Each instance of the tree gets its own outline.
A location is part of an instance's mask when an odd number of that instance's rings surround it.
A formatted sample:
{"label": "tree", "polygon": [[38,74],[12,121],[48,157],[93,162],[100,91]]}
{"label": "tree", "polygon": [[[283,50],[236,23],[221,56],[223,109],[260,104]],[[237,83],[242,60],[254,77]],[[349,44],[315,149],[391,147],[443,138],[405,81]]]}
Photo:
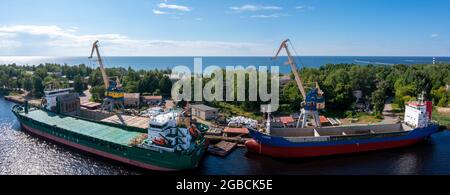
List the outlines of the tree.
{"label": "tree", "polygon": [[52,89],[57,89],[62,87],[61,83],[59,79],[59,78],[52,76],[48,75],[50,76],[45,77],[44,82],[45,86],[50,87]]}
{"label": "tree", "polygon": [[47,71],[44,67],[40,67],[39,69],[38,67],[35,71],[35,75],[41,78],[41,80],[47,77],[48,76]]}
{"label": "tree", "polygon": [[442,107],[446,107],[448,104],[448,100],[446,96],[444,96],[444,97],[440,99],[437,105],[437,106]]}
{"label": "tree", "polygon": [[106,90],[104,86],[95,86],[90,89],[90,93],[92,94],[92,101],[97,102],[102,102],[105,97],[105,94]]}
{"label": "tree", "polygon": [[88,85],[95,86],[102,85],[103,83],[102,75],[100,70],[99,69],[95,69],[97,70],[92,71],[89,77],[88,83],[90,84]]}
{"label": "tree", "polygon": [[138,89],[140,93],[153,93],[158,87],[159,89],[159,82],[155,75],[148,75],[148,74],[144,76],[144,78],[139,81],[138,85]]}
{"label": "tree", "polygon": [[443,87],[438,88],[440,89],[432,90],[431,93],[431,97],[433,101],[438,105],[436,106],[442,107],[446,107],[448,105],[448,101],[450,96],[450,92],[445,89],[447,88]]}
{"label": "tree", "polygon": [[325,85],[321,88],[324,92],[325,99],[327,102],[327,106],[334,109],[341,110],[346,110],[352,106],[353,100],[352,90],[348,73],[345,69],[340,69],[331,72],[327,77],[323,83]]}
{"label": "tree", "polygon": [[33,88],[33,82],[31,78],[29,77],[25,77],[22,82],[24,83],[22,84],[24,89],[27,91],[31,91]]}
{"label": "tree", "polygon": [[168,78],[170,77],[165,76],[163,77],[162,78],[159,83],[159,88],[162,95],[162,96],[169,97],[171,94],[172,87],[172,83],[170,79]]}
{"label": "tree", "polygon": [[37,76],[34,76],[33,79],[33,90],[32,92],[33,96],[37,97],[38,98],[42,97],[44,93],[44,88],[45,88],[43,84],[43,82],[41,78]]}
{"label": "tree", "polygon": [[78,76],[75,76],[74,81],[74,90],[80,94],[83,93],[84,89],[84,84],[80,75],[76,75]]}
{"label": "tree", "polygon": [[138,86],[138,82],[134,81],[129,81],[127,82],[126,83],[126,84],[124,88],[126,92],[131,93],[135,93],[139,92]]}
{"label": "tree", "polygon": [[286,104],[290,104],[289,109],[290,107],[289,111],[293,112],[297,112],[300,111],[302,100],[303,102],[303,98],[301,95],[297,85],[295,82],[290,82],[283,90],[281,95],[281,99],[282,103]]}
{"label": "tree", "polygon": [[406,102],[413,100],[413,96],[414,97],[416,92],[415,87],[413,84],[405,85],[398,85],[398,82],[396,82],[395,102],[395,103],[399,105],[401,109],[403,109]]}
{"label": "tree", "polygon": [[386,93],[387,85],[385,82],[381,82],[378,86],[377,90],[375,90],[372,94],[372,103],[374,107],[374,110],[375,114],[380,114],[383,112],[385,105]]}

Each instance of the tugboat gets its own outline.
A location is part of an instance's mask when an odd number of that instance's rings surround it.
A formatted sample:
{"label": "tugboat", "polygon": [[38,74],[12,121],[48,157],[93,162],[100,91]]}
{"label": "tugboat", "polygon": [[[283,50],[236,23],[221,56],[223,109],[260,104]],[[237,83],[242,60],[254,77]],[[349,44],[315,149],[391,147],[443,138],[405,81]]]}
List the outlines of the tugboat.
{"label": "tugboat", "polygon": [[[201,133],[197,130],[196,126],[190,122],[189,111],[172,111],[158,115],[151,119],[148,129],[144,129],[128,126],[92,120],[69,115],[60,106],[56,106],[56,112],[47,109],[29,108],[27,101],[23,106],[16,105],[11,109],[19,121],[23,130],[55,142],[103,157],[146,169],[162,171],[172,171],[190,169],[196,168],[205,152],[206,148],[205,143],[205,139]],[[57,102],[63,98],[56,98]],[[62,103],[56,102],[57,105]]]}

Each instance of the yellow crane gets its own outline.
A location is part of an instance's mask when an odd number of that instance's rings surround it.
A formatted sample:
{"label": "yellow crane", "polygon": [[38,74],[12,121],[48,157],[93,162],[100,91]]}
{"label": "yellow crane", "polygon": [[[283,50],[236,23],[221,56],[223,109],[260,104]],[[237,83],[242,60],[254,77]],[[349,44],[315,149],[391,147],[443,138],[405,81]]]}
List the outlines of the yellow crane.
{"label": "yellow crane", "polygon": [[122,112],[124,108],[123,104],[124,100],[124,90],[123,90],[118,77],[116,77],[116,80],[110,80],[105,70],[102,58],[100,54],[99,47],[99,42],[98,40],[93,43],[93,44],[91,52],[89,59],[92,59],[95,51],[97,56],[99,65],[103,80],[106,90],[105,94],[105,98],[102,105],[102,110],[107,110],[111,112],[116,108],[118,108],[122,110]]}

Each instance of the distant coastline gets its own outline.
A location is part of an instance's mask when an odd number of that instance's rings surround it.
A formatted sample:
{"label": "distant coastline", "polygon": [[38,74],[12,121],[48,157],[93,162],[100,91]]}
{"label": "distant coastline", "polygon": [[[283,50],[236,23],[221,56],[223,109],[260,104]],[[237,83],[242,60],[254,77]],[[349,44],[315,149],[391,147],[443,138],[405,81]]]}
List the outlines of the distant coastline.
{"label": "distant coastline", "polygon": [[[408,65],[417,64],[432,64],[434,58],[430,56],[301,56],[296,58],[298,65],[306,67],[319,67],[326,64],[337,64],[344,63],[364,65],[372,64],[375,65],[385,65],[404,64]],[[106,67],[120,67],[149,70],[156,69],[170,69],[179,65],[184,65],[189,67],[193,67],[193,60],[195,57],[184,56],[178,57],[173,57],[135,56],[114,56],[105,58]],[[264,66],[283,65],[287,58],[280,58],[276,61],[272,61],[270,56],[238,56],[220,57],[222,56],[212,57],[208,56],[203,58],[203,66],[205,67],[214,65],[222,67],[231,66]],[[39,56],[0,56],[0,64],[34,65],[49,63],[74,65],[85,64],[89,66],[96,66],[96,61],[91,61],[86,57],[61,57]],[[450,57],[435,57],[437,63],[450,63]],[[290,72],[289,66],[282,66],[280,71],[284,73]]]}

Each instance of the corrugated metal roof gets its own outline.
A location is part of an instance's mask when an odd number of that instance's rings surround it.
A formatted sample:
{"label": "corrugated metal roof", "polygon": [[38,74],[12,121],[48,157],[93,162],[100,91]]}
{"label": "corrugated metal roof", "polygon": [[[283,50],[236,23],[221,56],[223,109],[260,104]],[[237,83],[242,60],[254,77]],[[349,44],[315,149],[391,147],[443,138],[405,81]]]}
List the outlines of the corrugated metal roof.
{"label": "corrugated metal roof", "polygon": [[216,111],[219,109],[215,108],[201,104],[197,104],[195,105],[190,105],[191,108],[193,108],[203,111]]}

